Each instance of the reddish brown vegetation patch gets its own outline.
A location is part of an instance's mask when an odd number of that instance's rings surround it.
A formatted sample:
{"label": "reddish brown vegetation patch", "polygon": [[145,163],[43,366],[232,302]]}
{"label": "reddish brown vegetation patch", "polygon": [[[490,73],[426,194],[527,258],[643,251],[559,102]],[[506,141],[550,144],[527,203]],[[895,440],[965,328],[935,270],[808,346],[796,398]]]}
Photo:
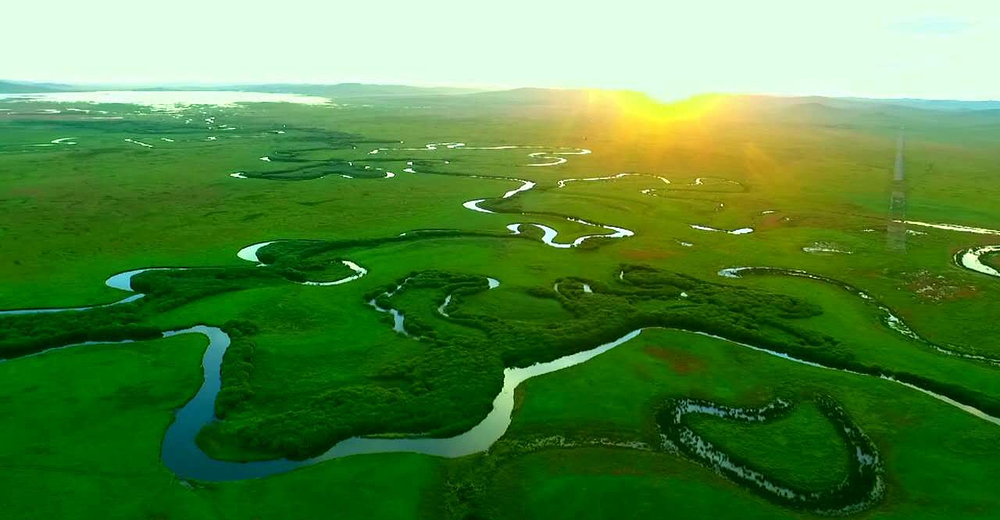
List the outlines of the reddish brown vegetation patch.
{"label": "reddish brown vegetation patch", "polygon": [[952,301],[973,297],[978,293],[976,287],[971,285],[962,285],[943,275],[937,274],[924,270],[914,273],[903,273],[906,281],[906,289],[912,292],[922,299],[935,302]]}
{"label": "reddish brown vegetation patch", "polygon": [[688,374],[702,371],[705,367],[704,361],[693,354],[675,349],[651,345],[645,348],[645,353],[668,364],[673,371],[679,374]]}
{"label": "reddish brown vegetation patch", "polygon": [[785,227],[789,222],[788,217],[782,215],[778,213],[771,213],[760,217],[755,224],[755,231],[759,232],[774,229],[781,227]]}

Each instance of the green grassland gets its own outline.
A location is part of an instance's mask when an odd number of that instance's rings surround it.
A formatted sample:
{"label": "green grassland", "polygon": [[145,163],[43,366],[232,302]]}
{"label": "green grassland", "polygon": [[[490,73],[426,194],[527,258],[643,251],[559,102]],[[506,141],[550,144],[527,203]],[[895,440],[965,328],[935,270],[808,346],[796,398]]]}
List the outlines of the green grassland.
{"label": "green grassland", "polygon": [[[411,455],[356,457],[262,481],[249,481],[226,487],[194,485],[177,479],[159,464],[159,443],[175,409],[190,397],[200,378],[198,363],[204,342],[190,337],[132,344],[73,349],[1,364],[0,402],[6,417],[1,456],[5,516],[12,518],[202,518],[313,517],[332,510],[351,517],[419,518],[420,493],[437,473],[434,460]],[[400,488],[394,481],[409,481],[413,485]],[[252,504],[244,501],[249,495],[254,497]]]}
{"label": "green grassland", "polygon": [[[519,91],[502,93],[354,98],[336,105],[253,104],[163,112],[133,105],[44,104],[0,100],[0,180],[0,310],[113,303],[128,295],[103,284],[110,275],[143,267],[200,268],[142,273],[131,286],[146,296],[130,304],[76,312],[0,317],[0,408],[3,415],[0,502],[8,518],[317,518],[548,518],[673,517],[813,518],[811,511],[783,506],[661,446],[657,413],[669,399],[697,398],[732,406],[757,407],[781,397],[797,404],[791,414],[763,425],[693,416],[690,427],[740,461],[801,489],[827,489],[847,477],[851,455],[832,424],[811,402],[829,395],[870,438],[885,463],[885,496],[858,515],[868,518],[990,518],[999,504],[991,488],[1000,470],[995,453],[1000,428],[916,391],[871,376],[889,372],[1000,417],[1000,366],[943,354],[886,326],[874,306],[830,283],[784,276],[719,277],[723,267],[764,266],[803,270],[851,285],[877,298],[929,342],[960,352],[1000,357],[994,319],[1000,312],[1000,279],[962,269],[951,258],[960,249],[997,242],[997,237],[911,226],[899,237],[890,223],[889,196],[904,188],[907,220],[998,228],[1000,117],[989,111],[944,111],[839,100],[788,102],[754,97],[709,98],[668,106],[627,94]],[[197,324],[220,326],[235,339],[224,360],[216,420],[200,432],[197,443],[214,459],[241,460],[313,456],[349,436],[387,434],[455,435],[481,421],[502,384],[503,370],[586,350],[645,326],[639,337],[584,364],[530,380],[517,389],[512,425],[490,452],[454,459],[402,453],[352,456],[261,479],[222,483],[180,480],[160,462],[160,447],[173,413],[198,390],[203,338],[158,336]],[[551,225],[562,243],[601,231],[566,217],[635,230],[627,239],[591,239],[569,250],[546,247],[534,226],[512,236],[504,227],[513,222]],[[707,332],[868,376],[810,367],[685,330]],[[900,127],[906,127],[906,186],[892,185],[892,163]],[[367,275],[344,285],[317,287],[299,282],[348,277],[345,258],[367,269]],[[527,165],[547,160],[528,153],[591,149],[551,168]],[[367,304],[372,298],[403,313],[411,338],[393,331],[391,317]],[[259,251],[262,268],[235,257],[241,246],[283,239]],[[135,343],[81,346],[13,359],[71,342],[140,339]],[[612,176],[626,171],[649,175],[559,184],[562,179]],[[533,181],[535,188],[501,200],[519,181]],[[426,143],[465,142],[467,148],[422,149]],[[472,212],[461,205],[474,198],[495,214]],[[755,229],[744,236],[692,228]],[[106,110],[109,120],[65,109]],[[807,252],[818,244],[851,253]],[[492,150],[468,148],[505,145],[539,147]],[[437,310],[450,293],[449,318]],[[406,280],[390,298],[378,296]]]}
{"label": "green grassland", "polygon": [[[995,497],[974,482],[982,475],[996,474],[995,464],[989,452],[996,437],[993,426],[917,393],[903,392],[890,383],[801,366],[715,340],[672,331],[646,331],[639,338],[588,363],[525,384],[520,409],[508,435],[512,441],[557,435],[655,441],[656,431],[651,412],[667,396],[694,396],[734,405],[759,405],[776,396],[802,401],[822,392],[836,397],[883,450],[890,482],[884,505],[868,514],[873,517],[934,518],[954,512],[972,518],[990,518]],[[691,517],[726,515],[743,508],[740,517],[792,517],[809,516],[779,509],[723,480],[702,467],[652,454],[622,448],[545,449],[502,462],[475,506],[496,512],[497,517],[569,517],[589,511],[628,511],[636,504],[636,515],[670,508]],[[831,425],[823,420],[807,420],[806,407],[788,419],[765,426],[748,426],[706,418],[699,422],[705,436],[740,447],[739,454],[808,483],[825,484],[846,466],[847,454],[831,436],[830,444],[795,452],[783,439],[803,440],[830,433]],[[633,482],[603,486],[621,476]],[[729,491],[724,499],[719,491],[728,485]]]}

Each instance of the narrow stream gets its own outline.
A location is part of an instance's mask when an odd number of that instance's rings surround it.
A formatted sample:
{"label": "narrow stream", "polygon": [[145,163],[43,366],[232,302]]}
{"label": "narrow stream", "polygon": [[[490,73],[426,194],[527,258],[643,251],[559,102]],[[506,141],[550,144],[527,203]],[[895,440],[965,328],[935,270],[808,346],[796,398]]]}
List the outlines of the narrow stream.
{"label": "narrow stream", "polygon": [[[145,296],[145,294],[137,293],[112,303],[89,306],[54,308],[18,309],[0,311],[0,316],[5,315],[39,314],[65,312],[82,311],[93,309],[109,307],[133,302]],[[112,288],[128,292],[135,292],[131,286],[131,278],[139,274],[148,271],[172,269],[173,268],[146,268],[142,269],[132,270],[113,275],[105,281],[105,285]],[[184,268],[176,268],[179,270],[184,270]]]}
{"label": "narrow stream", "polygon": [[982,262],[981,257],[987,254],[1000,252],[1000,245],[987,245],[964,250],[955,255],[955,260],[958,265],[964,268],[994,277],[1000,277],[1000,271]]}
{"label": "narrow stream", "polygon": [[[514,390],[525,380],[581,364],[637,337],[644,329],[633,330],[614,340],[584,351],[526,367],[505,369],[503,387],[494,400],[491,411],[480,423],[462,434],[447,438],[387,438],[353,437],[339,442],[319,456],[299,461],[286,459],[246,462],[230,462],[211,459],[194,442],[198,432],[214,419],[214,404],[221,385],[221,362],[231,340],[221,329],[200,325],[187,329],[163,333],[165,337],[193,333],[203,334],[210,340],[202,361],[205,379],[196,396],[180,409],[165,436],[161,455],[165,465],[180,477],[205,481],[227,481],[270,476],[331,459],[358,454],[397,452],[411,452],[443,457],[459,457],[485,451],[503,436],[510,424],[514,401]],[[812,367],[827,369],[867,377],[871,376],[802,360],[785,354],[701,332],[687,331]],[[972,407],[911,384],[882,376],[886,380],[916,390],[989,422],[1000,425],[1000,419]]]}
{"label": "narrow stream", "polygon": [[[505,368],[502,389],[494,399],[492,409],[479,424],[462,434],[447,438],[385,438],[353,437],[337,443],[321,455],[310,459],[298,461],[286,459],[246,462],[231,462],[212,459],[196,445],[197,432],[215,419],[214,405],[221,386],[221,365],[226,350],[230,344],[230,337],[218,327],[199,325],[190,328],[165,332],[164,338],[185,334],[203,334],[209,341],[202,362],[204,380],[196,395],[178,411],[164,438],[161,454],[164,464],[180,477],[205,481],[226,481],[269,476],[335,458],[357,454],[395,452],[411,452],[444,457],[459,457],[488,450],[491,445],[503,436],[510,424],[516,386],[525,380],[583,363],[636,337],[645,329],[633,330],[610,342],[551,361],[520,368]],[[1000,425],[1000,420],[978,409],[918,386],[882,375],[881,378],[918,391],[994,424]],[[808,366],[868,377],[872,376],[816,363],[771,350],[696,331],[686,331],[709,337]],[[145,270],[135,270],[113,276],[107,285],[126,290],[131,290],[130,278]],[[257,253],[263,246],[243,248],[243,259],[259,263]],[[402,314],[394,328],[404,333]],[[489,288],[497,287],[500,282],[488,278]],[[55,348],[68,348],[96,343],[84,343]]]}
{"label": "narrow stream", "polygon": [[[810,490],[796,489],[785,483],[773,480],[764,473],[747,465],[746,461],[733,459],[730,455],[696,433],[685,421],[686,415],[701,414],[744,423],[765,423],[779,419],[792,410],[792,404],[779,398],[761,408],[733,408],[698,399],[671,399],[660,417],[661,437],[666,450],[682,453],[728,479],[783,503],[809,509],[817,514],[825,516],[840,516],[864,511],[883,498],[886,489],[884,464],[876,447],[869,437],[855,425],[839,406],[827,398],[820,398],[817,403],[821,412],[835,427],[843,432],[842,437],[857,464],[849,465],[847,477],[838,484],[823,490]],[[667,425],[663,423],[664,416],[668,417]]]}
{"label": "narrow stream", "polygon": [[689,224],[690,227],[697,230],[713,232],[722,232],[733,235],[743,235],[752,233],[754,229],[749,227],[745,227],[732,230],[725,230],[703,225],[695,224]]}
{"label": "narrow stream", "polygon": [[[447,309],[451,302],[453,294],[448,294],[445,299],[442,303],[437,309],[439,314],[450,319],[450,315],[447,313]],[[491,290],[497,288],[500,284],[499,280],[487,276],[487,281],[488,285],[487,290]]]}
{"label": "narrow stream", "polygon": [[920,335],[900,318],[887,306],[879,301],[869,294],[849,284],[836,280],[801,270],[770,267],[734,267],[720,270],[717,275],[728,278],[741,278],[743,274],[752,275],[772,275],[796,277],[818,281],[840,287],[849,292],[856,295],[866,302],[875,306],[882,314],[884,324],[892,330],[908,338],[916,341],[942,354],[977,361],[985,362],[1000,367],[1000,359],[976,354],[965,353],[953,348],[947,348],[930,341]]}
{"label": "narrow stream", "polygon": [[[305,460],[278,459],[247,462],[231,462],[212,459],[196,445],[198,431],[217,419],[214,412],[216,399],[221,388],[221,367],[224,355],[230,344],[230,337],[218,327],[198,325],[192,327],[163,333],[164,337],[192,334],[204,335],[209,342],[202,359],[203,382],[194,397],[175,413],[174,420],[166,431],[161,449],[162,462],[180,478],[207,481],[227,481],[270,476],[339,457],[368,453],[409,452],[444,457],[458,457],[486,451],[505,434],[511,422],[515,390],[523,381],[583,363],[639,336],[645,328],[633,330],[612,341],[550,361],[520,368],[512,367],[505,368],[502,388],[493,401],[491,410],[478,424],[462,434],[447,438],[388,438],[352,437],[336,443],[321,455]],[[558,231],[539,223],[514,223],[507,226],[511,233],[520,234],[523,226],[534,226],[543,232],[542,242],[549,246],[563,249],[577,247],[590,238],[621,238],[635,235],[631,230],[567,217],[572,222],[605,229],[610,233],[581,236],[571,242],[556,242]],[[883,379],[920,392],[990,423],[1000,425],[1000,419],[973,407],[916,385],[880,375]],[[787,354],[697,331],[684,331],[709,337],[804,365],[866,377],[874,376],[800,359]],[[957,260],[965,267],[996,276],[998,272],[978,261],[982,254],[1000,250],[1000,246],[985,246],[964,252]],[[151,270],[186,269],[157,267],[133,270],[114,275],[106,281],[106,286],[133,293],[131,281],[135,275]],[[15,314],[75,311],[126,303],[142,298],[144,294],[133,294],[122,300],[105,305],[51,309],[0,310],[0,314]],[[554,151],[547,149],[529,155],[547,162],[528,166],[554,166],[566,161],[564,155],[589,154],[590,150]],[[304,285],[331,286],[352,282],[366,275],[366,269],[348,260],[340,260],[353,274],[334,281],[305,281]],[[240,259],[262,265],[258,252],[276,240],[252,244],[240,249],[237,255]],[[407,336],[402,313],[393,308],[382,308],[374,298],[369,302],[376,310],[393,315],[393,330]],[[910,337],[920,338],[887,308],[876,302],[888,315],[887,322],[894,330]],[[519,179],[508,179],[520,181],[522,186],[504,193],[501,198],[509,198],[533,189],[536,183]],[[413,150],[429,150],[466,148],[464,143],[431,143]],[[737,277],[752,270],[771,269],[740,267],[720,270],[722,276]],[[805,277],[833,283],[839,282],[800,271],[784,270],[781,274]],[[754,229],[744,228],[728,231],[691,224],[694,229],[740,234],[750,233]],[[494,213],[477,205],[488,199],[477,199],[462,204],[469,210],[486,213]],[[565,179],[559,183],[560,187],[571,181],[599,180],[622,177],[627,173],[605,178]],[[452,298],[449,293],[437,311],[445,317]],[[88,342],[52,348],[35,355],[64,348],[106,343]],[[872,297],[845,284],[840,284],[864,299],[874,301]],[[970,358],[997,361],[950,351],[934,346],[943,352]],[[405,280],[394,289],[383,294],[390,297],[407,284]],[[477,149],[506,149],[523,147],[505,145]],[[497,287],[500,282],[488,277],[489,289]],[[592,292],[589,285],[583,284],[584,293]],[[977,263],[993,273],[975,267]],[[944,228],[939,225],[913,223]]]}
{"label": "narrow stream", "polygon": [[545,363],[537,363],[528,367],[504,369],[504,385],[494,400],[492,409],[480,423],[464,433],[450,438],[385,438],[353,437],[339,442],[317,457],[299,461],[285,459],[245,462],[232,462],[216,460],[209,457],[194,442],[198,432],[209,423],[215,420],[214,409],[215,399],[221,387],[221,362],[231,340],[221,329],[200,325],[186,329],[164,333],[164,337],[195,333],[205,335],[210,341],[203,358],[204,381],[194,398],[176,412],[175,419],[166,432],[161,453],[164,464],[179,477],[204,481],[224,481],[258,478],[281,473],[327,460],[357,454],[396,452],[410,452],[445,457],[459,457],[485,451],[502,436],[510,425],[514,402],[514,389],[525,380],[582,363],[632,339],[640,334],[641,330],[635,330],[615,340],[588,350]]}
{"label": "narrow stream", "polygon": [[597,181],[612,180],[618,179],[631,176],[648,176],[659,180],[666,184],[671,184],[671,181],[664,177],[658,175],[628,172],[624,172],[613,175],[607,176],[580,178],[570,178],[557,181],[557,187],[562,188],[571,182]]}

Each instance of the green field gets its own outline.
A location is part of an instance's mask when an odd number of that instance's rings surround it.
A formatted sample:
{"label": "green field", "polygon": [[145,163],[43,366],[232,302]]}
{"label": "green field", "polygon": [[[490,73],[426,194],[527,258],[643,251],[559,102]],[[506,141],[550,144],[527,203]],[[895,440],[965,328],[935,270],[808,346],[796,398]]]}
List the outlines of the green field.
{"label": "green field", "polygon": [[[392,93],[359,88],[326,104],[258,103],[172,106],[0,99],[0,310],[94,307],[43,313],[0,313],[0,502],[6,518],[635,518],[807,518],[839,513],[870,518],[997,518],[1000,434],[1000,278],[961,267],[953,256],[963,249],[999,243],[1000,114],[995,111],[848,99],[705,96],[669,105],[624,92],[523,90],[474,93],[412,89]],[[470,450],[447,443],[488,418],[501,387],[512,392],[511,425]],[[209,462],[189,474],[177,469],[168,432],[197,406],[209,416],[184,438]],[[597,357],[505,387],[505,378],[537,363],[562,362],[641,330]],[[220,371],[201,356],[220,351],[200,334],[161,335],[204,324],[228,339]],[[149,268],[126,282],[128,291],[104,283],[115,274]],[[198,406],[196,395],[215,375],[222,389]],[[900,134],[906,180],[892,180]],[[775,268],[726,277],[719,270],[739,267]],[[672,411],[686,402],[703,406],[674,421]],[[281,458],[287,468],[250,475]],[[980,232],[942,229],[941,225],[986,228]],[[980,258],[995,269],[997,254]],[[353,445],[386,447],[348,452]],[[255,253],[236,252],[266,241]]]}

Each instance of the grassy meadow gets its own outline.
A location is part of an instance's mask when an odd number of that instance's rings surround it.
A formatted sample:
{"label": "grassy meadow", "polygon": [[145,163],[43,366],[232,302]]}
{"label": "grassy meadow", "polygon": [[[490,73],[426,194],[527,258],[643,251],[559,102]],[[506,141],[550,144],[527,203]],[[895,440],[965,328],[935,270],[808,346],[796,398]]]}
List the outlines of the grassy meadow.
{"label": "grassy meadow", "polygon": [[[323,105],[268,103],[158,110],[138,105],[0,101],[0,310],[104,305],[130,295],[103,283],[112,275],[139,268],[185,268],[136,274],[130,287],[145,296],[131,303],[80,311],[0,316],[0,480],[0,504],[6,518],[451,518],[455,519],[660,517],[816,518],[815,510],[783,504],[664,444],[656,414],[672,399],[700,399],[732,407],[760,407],[780,397],[794,406],[788,414],[765,424],[695,414],[685,425],[729,456],[781,484],[816,492],[841,486],[857,462],[834,423],[814,405],[818,397],[834,401],[878,449],[885,491],[853,515],[866,518],[996,518],[999,426],[877,375],[893,375],[1000,418],[1000,366],[961,355],[999,359],[1000,279],[955,265],[957,250],[998,243],[996,236],[893,223],[894,219],[995,229],[999,220],[1000,115],[988,110],[941,110],[841,99],[709,96],[669,105],[630,93],[522,90],[506,92],[353,97]],[[258,479],[220,483],[178,478],[162,463],[161,444],[175,413],[199,391],[206,340],[197,335],[160,338],[161,333],[201,324],[223,328],[234,340],[223,361],[216,420],[199,431],[197,445],[214,460],[241,461],[311,457],[352,436],[460,435],[488,415],[508,367],[526,367],[590,349],[642,327],[639,336],[585,363],[528,380],[516,388],[511,426],[489,451],[452,459],[405,452],[353,455]],[[804,270],[835,283],[778,275],[722,278],[720,269],[744,266]],[[556,230],[559,245],[610,231],[587,223],[627,228],[634,236],[586,239],[576,248],[549,247],[536,223]],[[835,282],[869,293],[924,339],[914,339],[891,329],[875,306]],[[905,181],[892,181],[899,133],[905,135]],[[307,285],[353,275],[344,259],[366,269],[364,276],[337,286]],[[236,256],[241,247],[276,240],[258,251],[261,267]],[[405,315],[406,336],[371,301]],[[738,344],[751,345],[851,373],[795,362]],[[137,341],[46,349],[82,342]],[[482,213],[462,206],[480,198]],[[506,197],[524,181],[535,187]]]}

